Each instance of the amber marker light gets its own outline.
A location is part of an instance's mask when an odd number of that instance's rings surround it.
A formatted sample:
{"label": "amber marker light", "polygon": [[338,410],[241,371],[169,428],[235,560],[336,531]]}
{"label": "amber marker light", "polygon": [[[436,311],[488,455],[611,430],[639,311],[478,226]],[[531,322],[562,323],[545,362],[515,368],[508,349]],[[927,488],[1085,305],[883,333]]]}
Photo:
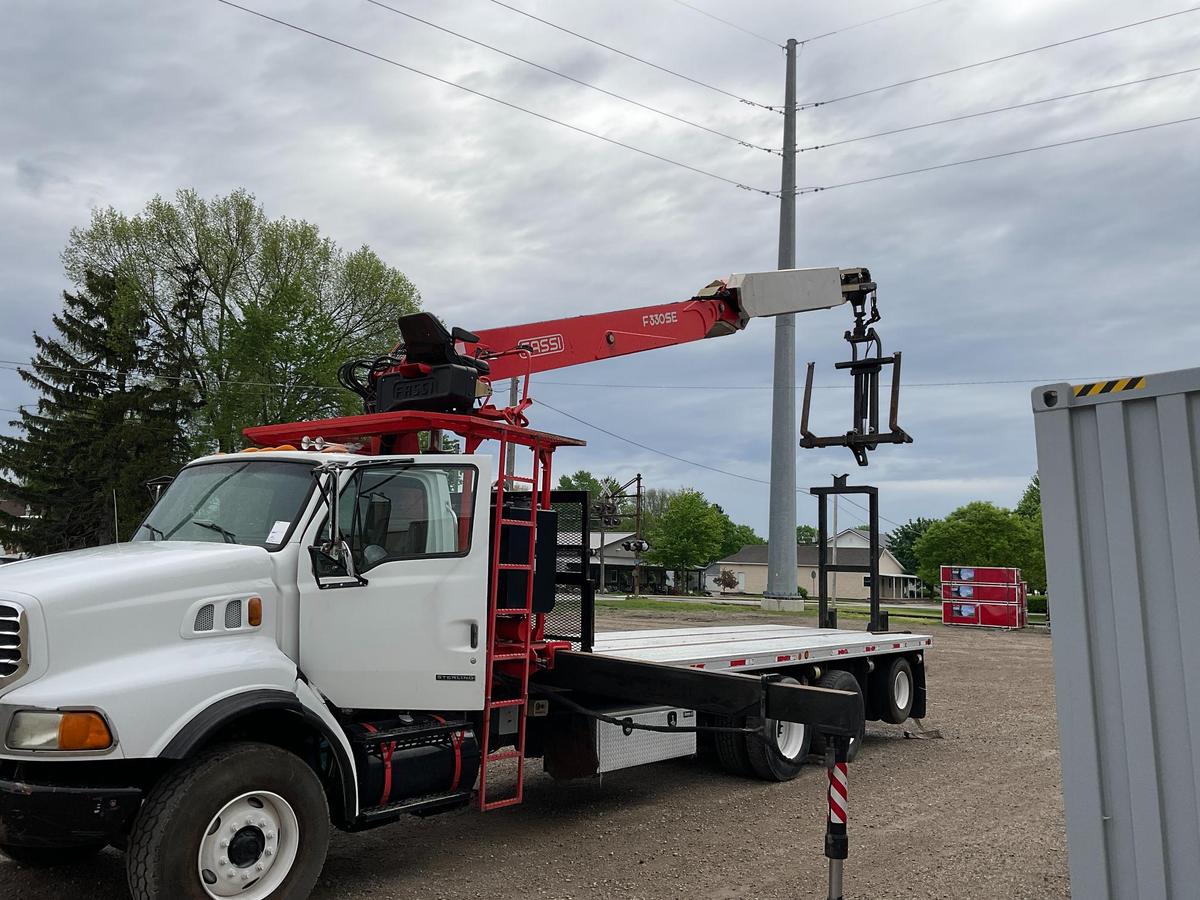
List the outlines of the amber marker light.
{"label": "amber marker light", "polygon": [[262,623],[262,597],[254,596],[248,600],[248,624],[253,627],[259,627]]}
{"label": "amber marker light", "polygon": [[82,751],[107,749],[113,745],[112,735],[106,722],[99,713],[88,711],[64,712],[58,728],[58,750]]}

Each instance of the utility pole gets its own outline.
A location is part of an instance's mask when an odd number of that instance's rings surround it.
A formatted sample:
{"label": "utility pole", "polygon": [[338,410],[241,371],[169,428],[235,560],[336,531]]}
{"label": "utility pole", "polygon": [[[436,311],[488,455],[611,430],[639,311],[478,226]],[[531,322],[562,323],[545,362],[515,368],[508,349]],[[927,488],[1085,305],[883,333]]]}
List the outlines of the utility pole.
{"label": "utility pole", "polygon": [[[507,450],[506,459],[506,490],[512,490],[514,485],[513,476],[515,472],[515,453],[516,445],[510,444]],[[518,379],[515,375],[510,382],[510,399],[509,404],[510,408],[515,407],[518,402]]]}
{"label": "utility pole", "polygon": [[[839,531],[838,516],[840,496],[836,494],[832,497],[834,501],[833,507],[832,528],[833,534],[832,538],[831,559],[832,565],[836,567],[838,559],[838,537]],[[836,609],[837,603],[837,589],[838,573],[836,568],[831,572],[832,582],[830,598],[831,602],[831,608]]]}
{"label": "utility pole", "polygon": [[[774,365],[769,515],[767,596],[778,600],[793,599],[797,596],[796,558],[796,456],[797,452],[795,362],[795,314],[776,316]],[[798,42],[790,38],[786,45],[786,75],[778,266],[780,270],[795,268],[796,140],[796,65]]]}
{"label": "utility pole", "polygon": [[640,596],[641,553],[640,544],[642,537],[642,476],[639,472],[636,477],[635,548],[634,583],[634,597]]}

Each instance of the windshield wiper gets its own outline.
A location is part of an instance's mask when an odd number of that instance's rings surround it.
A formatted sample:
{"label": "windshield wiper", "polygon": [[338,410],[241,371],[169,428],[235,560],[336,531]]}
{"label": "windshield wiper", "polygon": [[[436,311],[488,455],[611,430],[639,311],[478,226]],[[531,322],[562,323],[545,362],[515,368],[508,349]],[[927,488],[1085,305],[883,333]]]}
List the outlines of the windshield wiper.
{"label": "windshield wiper", "polygon": [[213,521],[209,520],[193,519],[192,524],[220,533],[226,543],[233,544],[237,544],[236,535]]}
{"label": "windshield wiper", "polygon": [[139,528],[145,528],[150,531],[155,540],[166,540],[166,536],[164,532],[155,526],[148,523],[149,522],[144,522],[139,525]]}

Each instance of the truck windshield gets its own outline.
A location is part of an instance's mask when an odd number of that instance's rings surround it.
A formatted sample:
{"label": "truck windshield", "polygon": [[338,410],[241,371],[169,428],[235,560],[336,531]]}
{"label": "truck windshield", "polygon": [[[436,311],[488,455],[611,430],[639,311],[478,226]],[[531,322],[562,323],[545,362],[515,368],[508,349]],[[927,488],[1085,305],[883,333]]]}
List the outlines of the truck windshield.
{"label": "truck windshield", "polygon": [[314,485],[311,463],[240,459],[191,466],[182,470],[136,532],[133,541],[158,541],[162,540],[224,542],[278,549],[286,540]]}

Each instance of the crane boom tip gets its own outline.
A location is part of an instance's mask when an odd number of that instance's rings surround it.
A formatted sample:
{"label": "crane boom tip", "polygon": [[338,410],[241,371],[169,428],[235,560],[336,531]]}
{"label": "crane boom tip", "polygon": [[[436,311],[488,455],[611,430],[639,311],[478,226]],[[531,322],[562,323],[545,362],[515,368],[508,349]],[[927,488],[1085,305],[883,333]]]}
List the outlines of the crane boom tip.
{"label": "crane boom tip", "polygon": [[836,307],[847,301],[850,294],[873,288],[868,269],[860,268],[819,267],[815,268],[792,269],[731,275],[727,282],[728,289],[737,290],[741,312],[746,318],[767,317]]}

